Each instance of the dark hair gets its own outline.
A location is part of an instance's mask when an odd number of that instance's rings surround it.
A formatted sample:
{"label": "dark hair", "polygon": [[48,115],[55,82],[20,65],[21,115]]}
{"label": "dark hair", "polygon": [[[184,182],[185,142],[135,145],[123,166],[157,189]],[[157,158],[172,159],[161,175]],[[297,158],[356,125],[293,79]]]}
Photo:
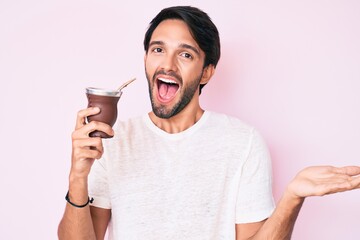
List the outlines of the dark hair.
{"label": "dark hair", "polygon": [[[163,9],[151,22],[145,35],[144,42],[144,48],[146,52],[148,51],[149,43],[152,35],[157,26],[163,21],[169,19],[178,19],[183,21],[187,24],[194,39],[205,54],[204,68],[211,64],[216,67],[220,57],[220,42],[218,30],[207,14],[201,10],[197,8],[189,6],[176,6]],[[206,85],[201,83],[200,88],[200,92],[201,94],[201,89]]]}

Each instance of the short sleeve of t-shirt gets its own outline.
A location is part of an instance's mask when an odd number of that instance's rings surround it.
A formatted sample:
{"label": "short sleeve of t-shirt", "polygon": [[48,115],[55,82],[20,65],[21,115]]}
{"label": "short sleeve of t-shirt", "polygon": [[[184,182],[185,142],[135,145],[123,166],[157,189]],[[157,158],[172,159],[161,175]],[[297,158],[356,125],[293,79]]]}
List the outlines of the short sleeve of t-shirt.
{"label": "short sleeve of t-shirt", "polygon": [[91,204],[91,206],[99,207],[100,208],[111,209],[111,203],[110,199],[108,182],[105,164],[105,160],[106,159],[102,158],[99,160],[95,160],[95,161],[91,169],[88,180],[89,197],[94,199],[94,200]]}
{"label": "short sleeve of t-shirt", "polygon": [[261,221],[269,217],[275,208],[272,192],[272,172],[270,155],[266,145],[263,139],[257,131],[253,129],[252,139],[251,137],[248,155],[242,169],[236,204],[236,224],[245,223],[249,223]]}

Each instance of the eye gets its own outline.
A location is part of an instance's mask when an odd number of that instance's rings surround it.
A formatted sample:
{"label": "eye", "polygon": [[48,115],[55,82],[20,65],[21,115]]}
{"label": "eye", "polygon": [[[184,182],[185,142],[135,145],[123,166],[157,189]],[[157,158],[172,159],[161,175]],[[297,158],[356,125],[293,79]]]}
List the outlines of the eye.
{"label": "eye", "polygon": [[182,56],[186,58],[191,59],[193,58],[193,56],[187,52],[184,52],[180,54]]}
{"label": "eye", "polygon": [[156,53],[160,53],[163,52],[162,48],[156,47],[152,50],[152,51]]}

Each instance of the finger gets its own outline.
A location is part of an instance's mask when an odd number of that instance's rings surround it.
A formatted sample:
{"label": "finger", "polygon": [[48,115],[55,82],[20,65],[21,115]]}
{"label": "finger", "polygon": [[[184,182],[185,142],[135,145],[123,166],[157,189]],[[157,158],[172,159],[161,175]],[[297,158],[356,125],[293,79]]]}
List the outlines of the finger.
{"label": "finger", "polygon": [[348,182],[353,179],[352,178],[346,175],[342,175],[338,174],[337,176],[333,176],[326,178],[321,179],[317,179],[314,183],[316,185],[322,185],[337,184],[345,182]]}
{"label": "finger", "polygon": [[103,153],[103,152],[96,149],[85,148],[80,151],[75,152],[74,157],[75,155],[75,159],[81,160],[92,159],[100,159]]}
{"label": "finger", "polygon": [[316,189],[313,194],[315,196],[320,196],[332,194],[346,191],[351,189],[350,184],[347,180],[347,182],[342,181],[344,182],[336,182],[338,183],[332,182],[333,183],[324,184],[317,186]]}
{"label": "finger", "polygon": [[89,148],[96,149],[101,152],[103,151],[103,146],[101,138],[97,137],[93,137],[95,138],[89,138],[77,139],[73,140],[73,148]]}
{"label": "finger", "polygon": [[88,138],[90,133],[96,130],[104,132],[111,136],[115,135],[114,134],[114,132],[111,126],[105,123],[96,121],[93,121],[85,125],[76,131],[74,131],[72,137],[73,139],[84,138]]}
{"label": "finger", "polygon": [[347,166],[343,167],[337,168],[335,167],[334,166],[333,171],[340,174],[345,174],[349,176],[355,176],[360,174],[360,167],[358,166]]}
{"label": "finger", "polygon": [[348,191],[353,190],[357,188],[359,188],[359,186],[354,183],[356,182],[349,181],[345,181],[341,183],[338,183],[338,184],[334,186],[333,193],[340,192]]}
{"label": "finger", "polygon": [[[73,149],[73,159],[75,162],[79,160],[90,159],[100,159],[103,153],[103,149],[101,145],[99,145],[95,147],[77,147]],[[78,143],[80,144],[78,145],[88,145],[86,144]],[[84,141],[82,140],[77,140],[80,141]]]}
{"label": "finger", "polygon": [[326,189],[324,192],[324,194],[328,194],[347,191],[358,189],[360,189],[360,177],[355,177],[351,178],[351,177],[347,179],[349,180],[337,181],[335,181],[331,183],[328,183],[324,189]]}
{"label": "finger", "polygon": [[86,123],[85,119],[89,116],[94,115],[100,112],[100,108],[96,107],[89,107],[91,108],[84,109],[79,111],[77,115],[77,117],[75,129],[78,129],[85,125]]}
{"label": "finger", "polygon": [[341,173],[334,173],[334,175],[328,178],[327,177],[328,181],[332,182],[330,181],[334,181],[336,180],[341,182],[342,181],[348,181],[352,179],[350,175]]}
{"label": "finger", "polygon": [[356,176],[358,177],[353,177],[351,181],[351,185],[352,185],[354,189],[360,189],[360,176]]}

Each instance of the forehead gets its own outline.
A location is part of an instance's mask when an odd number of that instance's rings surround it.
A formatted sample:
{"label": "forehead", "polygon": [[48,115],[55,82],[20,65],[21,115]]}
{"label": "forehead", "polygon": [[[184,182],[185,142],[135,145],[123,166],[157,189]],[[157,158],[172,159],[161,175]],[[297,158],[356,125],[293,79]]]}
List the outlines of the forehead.
{"label": "forehead", "polygon": [[192,35],[189,28],[185,22],[181,20],[175,19],[168,19],[163,21],[157,26],[152,35],[150,41],[163,41],[167,44],[175,44],[179,45],[185,43],[197,48],[200,52],[201,50]]}

